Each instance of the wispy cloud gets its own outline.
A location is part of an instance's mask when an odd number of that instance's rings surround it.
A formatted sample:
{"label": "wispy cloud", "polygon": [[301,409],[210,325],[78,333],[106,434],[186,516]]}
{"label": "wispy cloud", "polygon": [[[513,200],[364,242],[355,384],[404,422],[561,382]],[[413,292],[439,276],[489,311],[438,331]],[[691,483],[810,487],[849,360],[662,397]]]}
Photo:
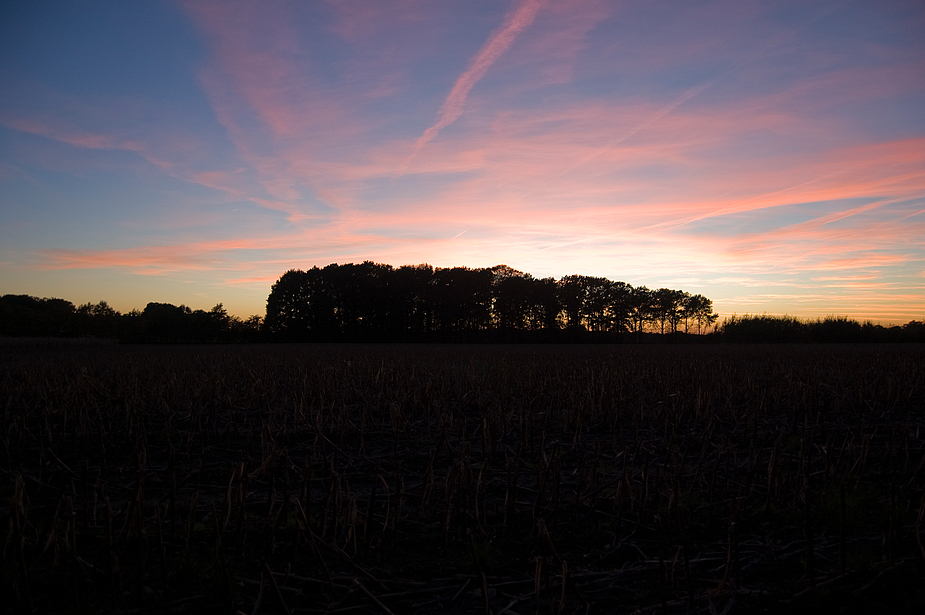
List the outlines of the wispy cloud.
{"label": "wispy cloud", "polygon": [[[771,309],[789,302],[807,311],[842,305],[884,315],[890,301],[920,306],[925,244],[925,129],[919,110],[925,97],[925,59],[918,36],[925,12],[838,4],[781,11],[760,4],[723,0],[692,4],[613,3],[608,0],[515,0],[480,11],[453,1],[411,0],[250,3],[244,0],[176,0],[194,45],[170,70],[188,72],[188,89],[165,97],[129,91],[123,74],[98,91],[66,80],[3,79],[0,112],[3,229],[48,228],[68,241],[29,242],[9,258],[46,271],[84,269],[81,275],[208,276],[237,285],[264,284],[287,268],[350,260],[482,266],[503,262],[538,275],[597,274],[649,286],[689,283],[722,306],[751,305]],[[65,228],[64,218],[87,228]]]}
{"label": "wispy cloud", "polygon": [[457,79],[438,112],[435,123],[426,129],[415,143],[412,153],[399,169],[399,174],[403,173],[415,155],[443,129],[457,120],[462,113],[469,93],[478,81],[482,79],[492,65],[512,44],[519,33],[532,23],[545,0],[522,0],[515,10],[510,13],[501,27],[493,33],[471,61],[468,67]]}
{"label": "wispy cloud", "polygon": [[150,163],[167,172],[171,172],[174,165],[170,160],[152,151],[151,147],[143,141],[129,139],[116,135],[83,130],[56,118],[45,119],[33,117],[24,117],[9,113],[0,114],[0,123],[16,130],[52,139],[79,148],[106,150],[121,150],[136,153]]}

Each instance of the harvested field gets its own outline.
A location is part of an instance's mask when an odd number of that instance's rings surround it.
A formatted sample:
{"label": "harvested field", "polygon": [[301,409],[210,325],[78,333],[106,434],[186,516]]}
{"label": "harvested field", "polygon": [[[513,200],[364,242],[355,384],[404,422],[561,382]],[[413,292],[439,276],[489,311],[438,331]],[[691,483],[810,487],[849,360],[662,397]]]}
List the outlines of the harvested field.
{"label": "harvested field", "polygon": [[8,343],[0,346],[0,391],[5,459],[1,499],[5,520],[3,591],[12,612],[140,613],[624,613],[867,612],[888,607],[894,612],[925,613],[925,349],[922,345],[660,346],[414,346],[392,345],[154,346]]}

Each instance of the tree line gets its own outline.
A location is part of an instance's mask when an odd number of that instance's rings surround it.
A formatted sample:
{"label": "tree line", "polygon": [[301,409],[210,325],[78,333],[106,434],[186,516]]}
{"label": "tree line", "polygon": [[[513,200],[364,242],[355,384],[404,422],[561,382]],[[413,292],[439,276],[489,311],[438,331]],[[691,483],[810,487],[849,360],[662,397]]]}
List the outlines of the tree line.
{"label": "tree line", "polygon": [[334,341],[609,342],[671,339],[739,343],[925,342],[925,322],[914,320],[900,326],[884,326],[837,316],[805,321],[791,316],[753,315],[731,316],[717,327],[712,301],[701,295],[664,288],[652,290],[598,277],[574,275],[558,278],[537,278],[504,265],[478,269],[464,267],[440,268],[424,265],[395,267],[368,261],[358,264],[333,264],[328,267],[286,271],[274,284],[267,300],[266,317],[254,316],[244,319],[229,314],[220,302],[209,311],[153,301],[143,309],[121,314],[104,301],[76,306],[63,299],[8,294],[0,297],[0,337],[108,338],[128,343],[221,343],[277,341]]}
{"label": "tree line", "polygon": [[0,336],[23,337],[57,337],[66,338],[85,337],[117,340],[129,343],[149,342],[170,343],[200,343],[261,341],[263,337],[263,319],[259,316],[242,319],[228,314],[221,302],[208,311],[165,303],[148,303],[144,310],[133,310],[124,314],[114,309],[105,301],[94,304],[88,303],[76,307],[69,301],[56,298],[39,298],[26,295],[5,295],[0,298]]}
{"label": "tree line", "polygon": [[396,267],[370,261],[361,263],[335,264],[303,270],[295,269],[285,272],[272,287],[267,303],[265,329],[271,339],[291,341],[600,341],[639,340],[642,335],[708,332],[717,319],[711,300],[699,294],[664,288],[653,290],[599,277],[573,275],[560,278],[537,278],[503,264],[488,268],[436,268],[427,264]]}
{"label": "tree line", "polygon": [[731,316],[725,319],[717,332],[722,341],[733,343],[862,343],[925,342],[925,322],[913,320],[903,325],[886,327],[870,321],[862,322],[842,316],[828,316],[824,318],[805,320],[790,316],[764,315]]}

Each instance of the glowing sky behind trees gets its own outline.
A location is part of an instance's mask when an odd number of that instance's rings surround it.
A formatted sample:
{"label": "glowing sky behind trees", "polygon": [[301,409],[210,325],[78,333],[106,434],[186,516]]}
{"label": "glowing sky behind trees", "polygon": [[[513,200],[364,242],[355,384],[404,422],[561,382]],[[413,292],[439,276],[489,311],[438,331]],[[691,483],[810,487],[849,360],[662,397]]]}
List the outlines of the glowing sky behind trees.
{"label": "glowing sky behind trees", "polygon": [[869,2],[457,0],[201,1],[181,2],[18,2],[0,8],[0,292],[62,297],[77,303],[105,300],[124,312],[155,300],[207,309],[219,301],[239,316],[264,312],[270,285],[287,269],[368,260],[386,263],[481,267],[504,263],[538,277],[583,274],[707,295],[721,314],[766,312],[811,317],[833,314],[898,323],[925,317],[925,4],[917,0]]}

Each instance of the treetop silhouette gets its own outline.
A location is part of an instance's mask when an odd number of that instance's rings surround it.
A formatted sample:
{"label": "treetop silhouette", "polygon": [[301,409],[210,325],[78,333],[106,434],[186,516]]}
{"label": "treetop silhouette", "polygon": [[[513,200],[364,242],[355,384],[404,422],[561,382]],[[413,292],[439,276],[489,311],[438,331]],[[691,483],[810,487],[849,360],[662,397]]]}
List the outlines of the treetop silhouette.
{"label": "treetop silhouette", "polygon": [[283,274],[273,286],[267,302],[266,329],[273,338],[298,341],[507,341],[620,338],[625,334],[690,332],[693,323],[701,333],[716,321],[711,299],[678,290],[637,287],[600,277],[574,275],[539,279],[505,265],[472,269],[467,267],[435,268],[427,264],[399,267],[367,261],[360,264],[336,264],[304,270],[294,269]]}

